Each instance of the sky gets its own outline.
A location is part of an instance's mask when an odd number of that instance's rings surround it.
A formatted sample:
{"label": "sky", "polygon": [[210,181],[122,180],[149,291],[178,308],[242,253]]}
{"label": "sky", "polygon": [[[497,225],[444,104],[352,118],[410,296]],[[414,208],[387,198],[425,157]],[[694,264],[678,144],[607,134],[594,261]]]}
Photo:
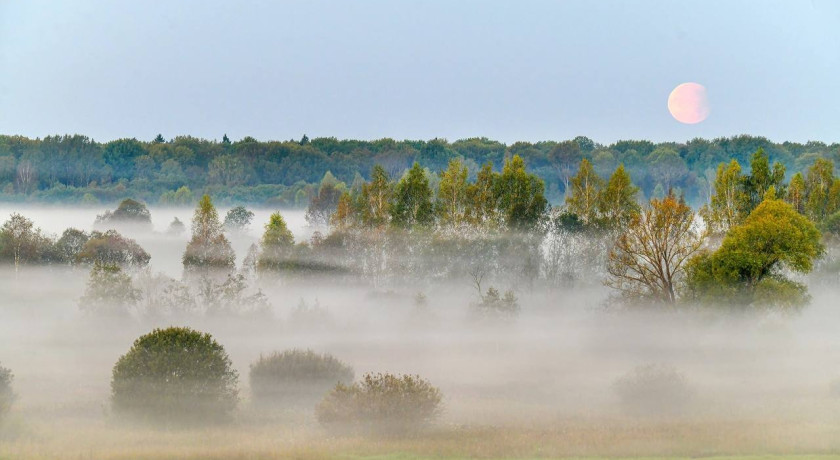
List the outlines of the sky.
{"label": "sky", "polygon": [[[149,141],[159,133],[169,139],[181,134],[219,140],[225,132],[233,141],[249,135],[261,140],[299,139],[304,133],[311,137],[416,139],[486,137],[507,142],[569,139],[582,134],[604,144],[621,139],[676,141],[743,134],[762,135],[774,140],[840,142],[840,2],[830,0],[778,1],[500,1],[490,0],[364,1],[360,0],[242,1],[0,1],[0,133],[38,136],[83,133],[101,142],[128,136]],[[711,113],[705,121],[691,126],[679,123],[668,114],[667,97],[682,82],[698,82],[707,88]]]}

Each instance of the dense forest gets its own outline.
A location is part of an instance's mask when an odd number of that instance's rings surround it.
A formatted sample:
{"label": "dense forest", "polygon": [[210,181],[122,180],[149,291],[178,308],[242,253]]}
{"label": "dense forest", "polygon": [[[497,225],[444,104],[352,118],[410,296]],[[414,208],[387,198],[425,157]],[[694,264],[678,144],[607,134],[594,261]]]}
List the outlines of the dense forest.
{"label": "dense forest", "polygon": [[161,134],[149,142],[125,138],[101,144],[81,134],[30,139],[22,136],[0,136],[0,200],[10,202],[68,203],[83,204],[115,203],[129,197],[151,204],[193,206],[202,194],[209,194],[217,203],[280,207],[306,207],[318,193],[319,185],[327,172],[350,187],[358,188],[371,177],[374,165],[381,165],[391,178],[398,178],[417,161],[432,179],[456,157],[467,167],[469,180],[475,180],[482,167],[489,162],[494,171],[500,171],[505,159],[519,154],[529,171],[544,180],[546,196],[550,203],[562,203],[570,178],[575,175],[582,159],[588,159],[597,175],[605,179],[622,163],[639,189],[642,199],[664,195],[670,188],[696,206],[709,201],[718,164],[734,159],[747,166],[753,153],[761,147],[772,161],[785,166],[787,178],[804,171],[819,158],[840,161],[840,144],[773,142],[765,138],[747,135],[709,140],[696,138],[686,143],[657,143],[641,140],[624,140],[605,146],[583,136],[568,141],[520,142],[508,145],[485,138],[471,138],[452,142],[442,139],[423,141],[384,139],[369,141],[323,138],[261,142],[249,136],[233,143],[226,135],[219,141],[180,136],[167,141]]}

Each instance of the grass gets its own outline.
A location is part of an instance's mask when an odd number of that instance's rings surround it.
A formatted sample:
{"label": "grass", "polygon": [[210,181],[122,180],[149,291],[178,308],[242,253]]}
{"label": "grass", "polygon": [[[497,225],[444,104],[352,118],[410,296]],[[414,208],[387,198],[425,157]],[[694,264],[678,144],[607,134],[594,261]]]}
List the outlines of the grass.
{"label": "grass", "polygon": [[240,424],[202,429],[166,431],[140,427],[119,426],[104,420],[78,420],[68,424],[66,420],[25,425],[19,432],[0,439],[0,459],[31,460],[53,459],[94,460],[209,460],[358,459],[385,460],[454,459],[637,458],[676,459],[680,458],[753,459],[795,458],[803,460],[840,459],[840,425],[754,421],[729,422],[715,421],[655,421],[599,420],[559,422],[547,427],[442,427],[418,437],[403,439],[347,438],[330,437],[316,428],[279,424]]}

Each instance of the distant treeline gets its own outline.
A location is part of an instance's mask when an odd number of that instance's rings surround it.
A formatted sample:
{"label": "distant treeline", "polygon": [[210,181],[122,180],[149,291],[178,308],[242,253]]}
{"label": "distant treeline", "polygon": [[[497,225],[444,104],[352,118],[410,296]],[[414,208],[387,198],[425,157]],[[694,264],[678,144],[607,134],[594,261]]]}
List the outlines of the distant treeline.
{"label": "distant treeline", "polygon": [[49,136],[42,139],[0,135],[0,200],[19,202],[53,202],[86,204],[111,203],[130,197],[152,204],[193,206],[202,194],[209,194],[220,204],[246,204],[279,207],[305,207],[316,194],[327,171],[352,188],[369,179],[374,165],[381,165],[390,177],[400,178],[415,161],[432,174],[445,170],[450,159],[461,158],[472,181],[487,162],[498,172],[506,159],[519,154],[528,170],[544,180],[547,200],[559,204],[582,158],[588,159],[599,176],[606,178],[622,163],[644,197],[661,195],[671,188],[691,203],[700,204],[708,201],[718,164],[735,159],[741,164],[749,164],[752,153],[762,147],[772,161],[785,165],[788,177],[804,170],[820,157],[840,165],[840,144],[772,142],[765,138],[745,135],[711,140],[696,139],[683,143],[626,140],[603,146],[584,136],[567,141],[519,142],[510,145],[480,137],[450,142],[441,138],[424,141],[384,139],[369,141],[324,138],[261,142],[249,136],[232,143],[225,135],[221,141],[182,136],[167,140],[160,135],[150,142],[124,138],[102,144],[82,135]]}

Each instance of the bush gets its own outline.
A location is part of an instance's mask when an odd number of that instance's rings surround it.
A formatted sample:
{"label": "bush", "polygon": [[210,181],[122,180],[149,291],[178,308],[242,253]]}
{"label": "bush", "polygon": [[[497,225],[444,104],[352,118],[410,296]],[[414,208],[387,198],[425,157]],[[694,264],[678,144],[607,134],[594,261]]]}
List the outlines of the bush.
{"label": "bush", "polygon": [[479,303],[473,305],[474,310],[479,316],[491,318],[494,317],[508,319],[516,318],[520,311],[518,300],[513,292],[509,290],[505,292],[503,297],[497,289],[490,287],[484,295],[482,295]]}
{"label": "bush", "polygon": [[0,422],[2,422],[6,413],[10,410],[12,404],[15,398],[12,388],[13,375],[10,370],[0,366]]}
{"label": "bush", "polygon": [[114,366],[111,385],[113,409],[116,413],[139,419],[180,423],[191,422],[212,422],[226,419],[236,406],[238,399],[237,383],[238,375],[223,347],[214,340],[210,334],[198,332],[188,328],[171,327],[166,329],[157,329],[137,339],[127,354],[121,357]]}
{"label": "bush", "polygon": [[617,380],[613,385],[624,411],[631,415],[673,415],[683,412],[691,399],[692,393],[683,375],[670,366],[660,365],[646,365],[637,367],[631,372]]}
{"label": "bush", "polygon": [[310,350],[293,349],[260,357],[250,368],[250,380],[254,401],[273,404],[280,403],[295,405],[304,404],[309,405],[323,396],[338,383],[352,383],[354,376],[353,369],[330,354],[318,354]]}
{"label": "bush", "polygon": [[428,426],[439,416],[442,397],[440,390],[416,375],[395,375],[387,374],[366,374],[361,381],[348,386],[340,383],[334,388],[316,408],[316,414],[319,422],[326,428],[332,431],[360,434],[405,435],[415,433]]}

